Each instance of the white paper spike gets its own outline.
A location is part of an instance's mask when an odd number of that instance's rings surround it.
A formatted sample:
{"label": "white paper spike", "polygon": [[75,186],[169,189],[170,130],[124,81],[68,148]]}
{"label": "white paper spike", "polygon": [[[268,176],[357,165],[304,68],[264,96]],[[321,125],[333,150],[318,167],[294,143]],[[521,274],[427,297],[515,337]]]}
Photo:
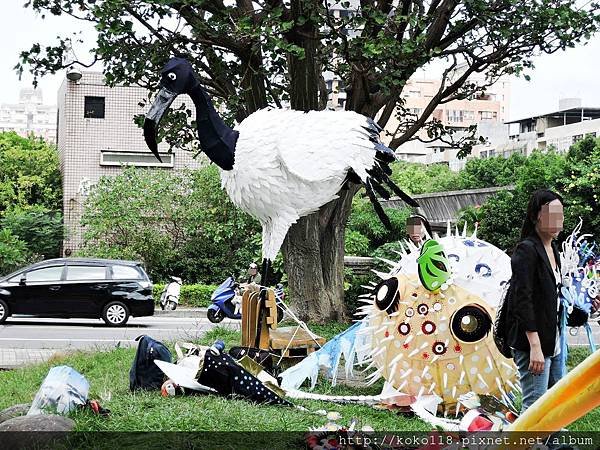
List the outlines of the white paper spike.
{"label": "white paper spike", "polygon": [[450,237],[451,235],[451,226],[450,221],[447,221],[446,237]]}
{"label": "white paper spike", "polygon": [[381,339],[381,344],[386,343],[384,342],[388,342],[396,338],[395,337],[394,335],[389,335],[389,336],[385,338],[382,341]]}
{"label": "white paper spike", "polygon": [[376,286],[365,285],[361,285],[362,288],[369,290],[374,290],[374,287]]}
{"label": "white paper spike", "polygon": [[398,262],[390,260],[385,258],[379,257],[376,258],[387,264],[392,268],[395,268],[398,264]]}
{"label": "white paper spike", "polygon": [[488,365],[488,367],[491,369],[489,370],[493,370],[494,367],[493,366],[492,361],[490,356],[488,355],[486,358]]}
{"label": "white paper spike", "polygon": [[485,380],[481,375],[481,373],[480,375],[478,372],[477,377],[486,387],[490,387],[489,386]]}
{"label": "white paper spike", "polygon": [[455,398],[456,398],[457,387],[455,385],[452,389],[452,397]]}
{"label": "white paper spike", "polygon": [[407,369],[403,374],[402,374],[400,378],[403,379],[407,378],[410,373],[412,372],[412,368]]}
{"label": "white paper spike", "polygon": [[425,387],[423,386],[421,386],[417,395],[417,400],[419,400],[423,394]]}
{"label": "white paper spike", "polygon": [[371,271],[377,275],[380,279],[385,280],[390,278],[389,274],[375,270],[376,269],[371,269]]}
{"label": "white paper spike", "polygon": [[503,391],[503,386],[501,381],[499,377],[495,377],[495,380],[498,387],[500,391]]}
{"label": "white paper spike", "polygon": [[404,355],[405,354],[401,353],[396,356],[390,361],[390,364],[393,365],[397,364],[402,358],[403,360]]}
{"label": "white paper spike", "polygon": [[376,377],[375,377],[366,383],[366,386],[370,386],[372,385],[379,380],[380,377],[381,379],[381,374],[380,374]]}
{"label": "white paper spike", "polygon": [[465,371],[461,371],[461,374],[459,380],[459,385],[462,385],[463,383],[464,378],[466,374],[466,372]]}
{"label": "white paper spike", "polygon": [[420,349],[416,348],[418,349],[415,349],[411,352],[410,352],[408,356],[411,357],[415,356],[418,352],[419,354]]}
{"label": "white paper spike", "polygon": [[408,380],[404,380],[400,385],[398,388],[399,392],[400,391],[405,387],[408,382]]}
{"label": "white paper spike", "polygon": [[460,237],[465,238],[466,238],[467,230],[467,224],[466,220],[463,227],[462,236]]}
{"label": "white paper spike", "polygon": [[444,389],[447,389],[448,376],[447,373],[444,373],[443,376],[443,385]]}
{"label": "white paper spike", "polygon": [[430,393],[435,389],[436,385],[436,384],[437,383],[433,382],[430,387],[428,391],[428,393]]}

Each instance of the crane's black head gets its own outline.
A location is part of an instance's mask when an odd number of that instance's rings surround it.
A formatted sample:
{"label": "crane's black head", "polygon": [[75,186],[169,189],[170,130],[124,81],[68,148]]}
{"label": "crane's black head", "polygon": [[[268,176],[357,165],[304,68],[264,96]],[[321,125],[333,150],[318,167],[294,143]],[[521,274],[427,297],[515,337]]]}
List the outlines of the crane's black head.
{"label": "crane's black head", "polygon": [[193,67],[186,59],[178,57],[174,57],[167,62],[161,71],[161,76],[160,89],[150,109],[146,115],[144,123],[144,134],[146,142],[149,148],[157,158],[158,160],[162,162],[158,152],[158,148],[156,139],[157,127],[164,114],[177,96],[181,94],[190,93],[191,89],[198,84]]}

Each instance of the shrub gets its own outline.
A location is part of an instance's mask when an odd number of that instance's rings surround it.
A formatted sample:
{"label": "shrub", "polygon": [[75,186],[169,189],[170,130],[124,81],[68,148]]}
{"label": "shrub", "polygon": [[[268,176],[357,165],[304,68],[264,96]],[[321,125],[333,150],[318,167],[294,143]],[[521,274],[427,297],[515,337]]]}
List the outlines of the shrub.
{"label": "shrub", "polygon": [[[211,296],[217,287],[216,285],[211,285],[195,284],[187,285],[183,284],[181,288],[179,303],[180,306],[195,307],[208,307],[211,303]],[[156,304],[159,305],[161,294],[166,285],[164,284],[154,284],[153,289],[153,296]]]}

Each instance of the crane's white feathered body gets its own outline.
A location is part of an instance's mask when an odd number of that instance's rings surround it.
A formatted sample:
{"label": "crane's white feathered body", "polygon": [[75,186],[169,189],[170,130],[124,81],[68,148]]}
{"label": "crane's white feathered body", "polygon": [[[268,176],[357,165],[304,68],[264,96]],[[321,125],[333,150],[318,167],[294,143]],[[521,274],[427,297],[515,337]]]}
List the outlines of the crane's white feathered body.
{"label": "crane's white feathered body", "polygon": [[291,225],[300,218],[314,212],[330,201],[335,199],[351,168],[366,183],[368,172],[375,165],[376,149],[370,132],[362,127],[372,128],[372,123],[366,117],[351,111],[311,111],[306,113],[292,110],[264,109],[254,113],[238,125],[239,136],[236,146],[234,168],[229,171],[221,171],[222,185],[234,203],[259,221],[263,228],[263,258],[274,260]]}

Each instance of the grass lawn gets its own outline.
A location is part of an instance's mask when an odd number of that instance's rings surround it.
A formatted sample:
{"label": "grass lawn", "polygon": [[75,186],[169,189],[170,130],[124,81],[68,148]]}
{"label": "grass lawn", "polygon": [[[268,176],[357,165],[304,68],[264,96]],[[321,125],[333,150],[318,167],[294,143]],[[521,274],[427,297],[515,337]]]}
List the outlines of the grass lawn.
{"label": "grass lawn", "polygon": [[[129,348],[117,348],[110,351],[91,353],[79,352],[56,358],[44,364],[12,371],[0,372],[0,409],[19,403],[30,403],[50,367],[61,364],[69,365],[84,375],[90,383],[90,398],[99,399],[102,405],[112,411],[108,418],[99,417],[87,412],[77,412],[72,415],[79,431],[201,431],[205,430],[234,431],[302,431],[322,426],[328,421],[325,417],[288,407],[264,406],[255,405],[243,400],[229,400],[214,396],[196,396],[163,398],[157,391],[149,392],[129,393],[128,373],[136,350]],[[358,418],[360,426],[368,425],[379,431],[428,431],[430,426],[416,418],[387,411],[379,411],[367,406],[345,405],[313,401],[293,401],[313,411],[319,410],[338,411],[343,417],[337,422],[346,426],[352,418]],[[320,379],[315,392],[331,394],[374,395],[381,391],[382,381],[368,388],[352,388],[344,386],[331,387],[328,381]],[[207,333],[199,342],[210,345],[216,339],[224,339],[227,348],[240,343],[240,333],[221,328],[217,328]],[[600,430],[600,411],[596,409],[571,425],[570,430],[586,431]],[[325,337],[331,337],[347,326],[338,324],[322,327],[316,326],[310,327],[317,333]],[[574,349],[570,355],[570,364],[577,364],[590,352],[586,349]]]}

